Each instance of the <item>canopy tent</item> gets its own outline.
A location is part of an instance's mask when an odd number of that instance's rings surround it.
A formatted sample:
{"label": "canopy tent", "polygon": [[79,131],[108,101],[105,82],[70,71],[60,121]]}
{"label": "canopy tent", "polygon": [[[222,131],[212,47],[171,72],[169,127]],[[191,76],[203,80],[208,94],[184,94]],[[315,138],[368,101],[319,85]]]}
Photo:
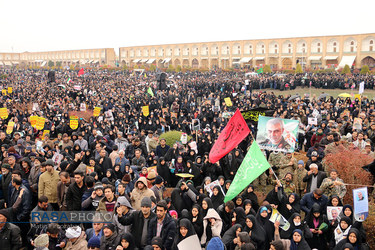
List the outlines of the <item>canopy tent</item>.
{"label": "canopy tent", "polygon": [[321,60],[321,56],[311,56],[307,58],[309,59],[307,60],[312,61],[320,61]]}
{"label": "canopy tent", "polygon": [[335,60],[339,57],[337,56],[326,56],[325,55],[324,60]]}
{"label": "canopy tent", "polygon": [[343,56],[338,66],[338,68],[344,68],[345,65],[348,65],[350,67],[352,66],[355,60],[356,56],[355,55],[353,56]]}
{"label": "canopy tent", "polygon": [[171,60],[171,58],[168,58],[164,59],[163,63],[169,63]]}
{"label": "canopy tent", "polygon": [[251,61],[252,59],[252,57],[245,57],[241,59],[240,62],[241,63],[247,63]]}
{"label": "canopy tent", "polygon": [[147,64],[151,64],[157,59],[149,59],[147,62]]}

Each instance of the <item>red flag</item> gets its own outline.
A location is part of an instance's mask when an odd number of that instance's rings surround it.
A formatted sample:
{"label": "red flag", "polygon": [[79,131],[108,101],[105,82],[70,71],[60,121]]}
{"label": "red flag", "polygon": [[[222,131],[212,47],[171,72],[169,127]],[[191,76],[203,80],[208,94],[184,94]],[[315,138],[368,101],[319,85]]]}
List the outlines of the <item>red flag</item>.
{"label": "red flag", "polygon": [[227,154],[237,146],[250,132],[250,130],[246,123],[241,113],[238,108],[235,113],[229,121],[226,126],[223,130],[210,151],[209,158],[212,163],[215,163]]}
{"label": "red flag", "polygon": [[80,76],[84,74],[84,70],[85,69],[81,68],[78,73],[78,76]]}

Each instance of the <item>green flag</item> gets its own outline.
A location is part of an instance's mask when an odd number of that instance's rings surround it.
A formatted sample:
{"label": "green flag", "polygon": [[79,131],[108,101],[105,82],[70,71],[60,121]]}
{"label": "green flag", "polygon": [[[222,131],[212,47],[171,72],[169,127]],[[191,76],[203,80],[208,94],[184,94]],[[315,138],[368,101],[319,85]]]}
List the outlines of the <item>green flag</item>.
{"label": "green flag", "polygon": [[235,197],[259,176],[267,170],[270,166],[261,150],[260,149],[256,141],[253,142],[250,148],[240,166],[225,197],[224,202],[231,200]]}
{"label": "green flag", "polygon": [[263,68],[261,68],[257,70],[257,73],[263,73]]}
{"label": "green flag", "polygon": [[152,97],[154,97],[154,94],[150,86],[147,91],[148,94]]}

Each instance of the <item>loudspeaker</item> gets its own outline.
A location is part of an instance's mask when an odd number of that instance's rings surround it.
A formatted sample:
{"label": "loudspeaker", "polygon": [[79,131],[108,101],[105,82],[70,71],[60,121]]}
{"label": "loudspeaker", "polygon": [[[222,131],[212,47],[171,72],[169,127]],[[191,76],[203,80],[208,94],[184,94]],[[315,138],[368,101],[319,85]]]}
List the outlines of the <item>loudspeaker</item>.
{"label": "loudspeaker", "polygon": [[156,76],[156,79],[159,86],[159,90],[165,90],[167,88],[166,81],[167,74],[163,72],[162,73],[158,73]]}
{"label": "loudspeaker", "polygon": [[55,82],[55,71],[49,71],[48,74],[48,81],[49,83],[54,82]]}
{"label": "loudspeaker", "polygon": [[166,75],[167,77],[166,73],[162,72],[163,73],[158,73],[156,77],[157,82],[162,82],[166,80]]}

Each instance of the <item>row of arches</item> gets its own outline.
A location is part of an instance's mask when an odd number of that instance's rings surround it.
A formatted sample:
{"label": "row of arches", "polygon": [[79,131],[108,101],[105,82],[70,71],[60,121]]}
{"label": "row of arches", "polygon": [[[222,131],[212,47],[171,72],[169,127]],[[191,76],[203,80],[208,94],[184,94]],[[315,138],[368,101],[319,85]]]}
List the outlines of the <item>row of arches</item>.
{"label": "row of arches", "polygon": [[[234,67],[234,63],[228,59],[219,59],[215,58],[211,59],[203,59],[199,60],[195,58],[190,61],[189,59],[180,59],[176,58],[176,59],[171,60],[166,63],[161,59],[153,62],[154,65],[160,68],[166,68],[170,65],[175,67],[180,66],[186,68],[191,68],[195,69],[202,68],[227,68]],[[267,63],[273,68],[277,68],[290,69],[294,66],[292,58],[285,58],[281,59],[281,65],[278,58],[270,57]],[[265,59],[252,60],[246,63],[241,63],[237,60],[235,64],[241,67],[247,67],[245,66],[253,67],[257,66],[258,67],[265,65]],[[360,61],[360,66],[368,65],[370,68],[375,67],[375,60],[372,56],[367,56]],[[323,62],[322,59],[318,61],[304,62],[306,64],[310,63],[310,66],[314,68],[317,67],[321,67]],[[332,60],[326,60],[325,63],[327,65],[337,65],[339,62],[337,58]],[[131,63],[132,67],[137,64],[140,65],[143,63]],[[126,64],[124,59],[121,64]]]}
{"label": "row of arches", "polygon": [[347,38],[341,45],[338,39],[330,39],[326,44],[320,39],[313,39],[310,44],[304,39],[299,40],[297,43],[293,43],[291,40],[287,40],[280,44],[278,41],[272,41],[267,44],[261,41],[257,42],[244,42],[243,48],[239,42],[232,45],[226,43],[221,45],[217,44],[207,45],[208,44],[190,46],[176,47],[158,48],[130,49],[130,52],[124,51],[125,57],[134,57],[134,56],[138,57],[173,56],[197,56],[200,54],[201,56],[216,55],[223,55],[260,54],[264,54],[268,52],[270,54],[279,54],[280,52],[284,54],[301,53],[322,53],[324,49],[329,53],[338,53],[341,49],[345,52],[356,52],[358,49],[362,51],[375,51],[375,36],[369,36],[361,41],[361,48],[357,48],[358,44],[357,40],[352,37]]}

